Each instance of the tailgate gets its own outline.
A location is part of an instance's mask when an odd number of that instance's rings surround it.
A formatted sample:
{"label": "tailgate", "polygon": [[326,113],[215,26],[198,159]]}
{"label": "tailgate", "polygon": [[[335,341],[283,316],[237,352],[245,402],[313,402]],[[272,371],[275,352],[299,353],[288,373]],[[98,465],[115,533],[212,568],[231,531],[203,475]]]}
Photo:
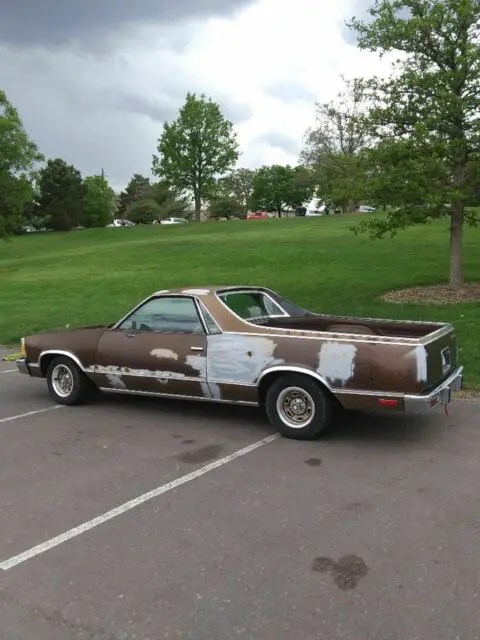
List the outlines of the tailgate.
{"label": "tailgate", "polygon": [[424,344],[427,358],[427,380],[424,386],[424,391],[434,388],[450,375],[458,365],[457,339],[455,329],[452,325],[446,325],[425,338]]}

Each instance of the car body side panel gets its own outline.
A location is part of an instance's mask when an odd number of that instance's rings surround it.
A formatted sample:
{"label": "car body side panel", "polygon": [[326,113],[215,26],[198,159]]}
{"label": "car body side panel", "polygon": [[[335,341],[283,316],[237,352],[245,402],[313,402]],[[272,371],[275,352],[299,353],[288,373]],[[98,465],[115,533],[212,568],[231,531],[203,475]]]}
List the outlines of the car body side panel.
{"label": "car body side panel", "polygon": [[[237,401],[251,399],[260,379],[271,370],[277,372],[293,370],[308,373],[324,383],[332,392],[367,391],[416,393],[420,386],[417,373],[417,359],[415,349],[409,346],[342,342],[322,338],[303,340],[293,337],[226,333],[207,337],[207,379],[213,395],[219,398]],[[395,362],[395,369],[391,368],[391,362]]]}
{"label": "car body side panel", "polygon": [[118,390],[204,397],[209,395],[206,379],[206,335],[147,332],[139,332],[133,335],[123,331],[110,330],[104,333],[99,341],[92,372],[94,383],[103,388]]}
{"label": "car body side panel", "polygon": [[62,352],[73,355],[80,361],[82,368],[87,369],[93,364],[95,352],[99,340],[105,331],[107,327],[101,326],[70,330],[35,334],[26,338],[25,344],[29,361],[32,363],[38,363],[42,353],[48,352]]}

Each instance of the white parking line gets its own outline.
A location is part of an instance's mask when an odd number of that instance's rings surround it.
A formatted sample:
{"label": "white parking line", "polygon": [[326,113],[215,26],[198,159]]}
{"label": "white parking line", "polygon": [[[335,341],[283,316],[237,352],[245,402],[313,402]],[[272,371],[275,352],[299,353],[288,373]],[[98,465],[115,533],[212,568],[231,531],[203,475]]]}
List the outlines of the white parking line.
{"label": "white parking line", "polygon": [[18,372],[18,369],[10,369],[6,370],[0,371],[0,374],[4,374],[9,373]]}
{"label": "white parking line", "polygon": [[209,472],[251,452],[277,439],[280,434],[274,434],[252,444],[175,480],[160,486],[153,490],[123,504],[54,538],[50,539],[0,563],[0,569],[6,571],[20,564],[94,528],[146,502],[193,480]]}
{"label": "white parking line", "polygon": [[58,409],[65,408],[65,405],[56,405],[36,410],[34,410],[20,414],[3,418],[0,418],[0,424],[39,414],[42,413]]}

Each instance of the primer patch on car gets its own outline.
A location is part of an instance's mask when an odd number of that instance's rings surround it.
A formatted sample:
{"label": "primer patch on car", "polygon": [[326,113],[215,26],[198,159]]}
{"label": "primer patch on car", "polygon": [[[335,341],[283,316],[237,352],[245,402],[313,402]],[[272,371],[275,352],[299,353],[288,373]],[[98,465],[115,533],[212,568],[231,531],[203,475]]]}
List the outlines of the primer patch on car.
{"label": "primer patch on car", "polygon": [[327,341],[322,346],[318,355],[319,361],[316,371],[328,381],[333,386],[344,387],[354,374],[355,364],[355,359],[357,351],[357,346],[343,342]]}
{"label": "primer patch on car", "polygon": [[197,355],[188,355],[185,360],[186,364],[196,370],[200,378],[206,379],[207,365],[207,359],[205,356]]}
{"label": "primer patch on car", "polygon": [[155,378],[184,378],[185,374],[177,372],[162,370],[134,369],[126,367],[114,366],[111,365],[107,366],[94,365],[92,369],[93,373],[106,375],[111,374],[116,375]]}
{"label": "primer patch on car", "polygon": [[209,289],[201,288],[194,288],[190,289],[186,289],[182,290],[182,294],[201,296],[209,295],[210,291]]}
{"label": "primer patch on car", "polygon": [[219,385],[215,383],[210,383],[208,384],[209,390],[213,399],[220,400],[222,399],[221,390]]}
{"label": "primer patch on car", "polygon": [[276,342],[270,338],[254,336],[233,335],[211,335],[207,337],[207,379],[217,382],[254,384],[263,370],[270,366],[284,364],[284,360],[275,358],[274,353],[277,346]]}
{"label": "primer patch on car", "polygon": [[178,354],[171,350],[167,349],[162,349],[158,348],[160,349],[155,349],[150,352],[150,355],[159,358],[178,360]]}
{"label": "primer patch on car", "polygon": [[416,361],[416,373],[418,382],[426,382],[428,377],[427,356],[427,349],[423,346],[419,346],[415,348],[414,353]]}
{"label": "primer patch on car", "polygon": [[109,383],[112,388],[116,388],[127,389],[127,387],[121,375],[117,374],[106,373],[106,377]]}

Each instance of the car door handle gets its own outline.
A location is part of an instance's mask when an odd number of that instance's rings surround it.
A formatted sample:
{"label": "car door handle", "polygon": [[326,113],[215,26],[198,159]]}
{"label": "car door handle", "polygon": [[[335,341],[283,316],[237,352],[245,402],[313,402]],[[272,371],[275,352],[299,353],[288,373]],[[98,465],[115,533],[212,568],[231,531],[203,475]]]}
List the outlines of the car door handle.
{"label": "car door handle", "polygon": [[196,351],[200,352],[204,350],[203,347],[199,347],[194,346],[190,347],[191,352],[192,351]]}

